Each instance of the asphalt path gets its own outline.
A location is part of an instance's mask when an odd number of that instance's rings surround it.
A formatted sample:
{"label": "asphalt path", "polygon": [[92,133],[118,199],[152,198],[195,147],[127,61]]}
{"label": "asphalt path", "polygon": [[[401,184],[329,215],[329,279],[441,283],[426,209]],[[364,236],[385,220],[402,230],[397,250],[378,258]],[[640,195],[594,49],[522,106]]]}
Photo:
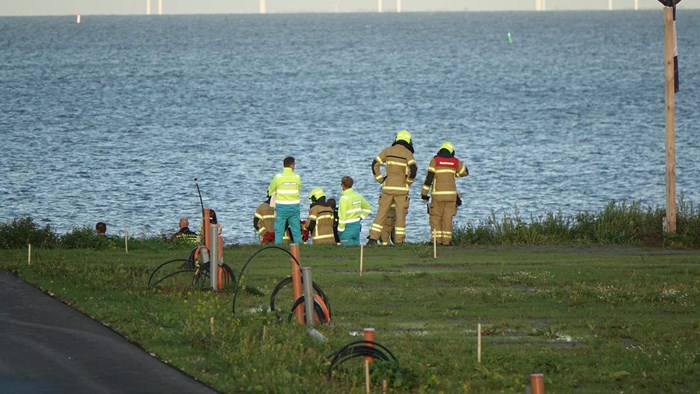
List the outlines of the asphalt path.
{"label": "asphalt path", "polygon": [[189,393],[216,393],[212,389],[153,357],[109,328],[25,283],[8,271],[0,270],[0,393]]}

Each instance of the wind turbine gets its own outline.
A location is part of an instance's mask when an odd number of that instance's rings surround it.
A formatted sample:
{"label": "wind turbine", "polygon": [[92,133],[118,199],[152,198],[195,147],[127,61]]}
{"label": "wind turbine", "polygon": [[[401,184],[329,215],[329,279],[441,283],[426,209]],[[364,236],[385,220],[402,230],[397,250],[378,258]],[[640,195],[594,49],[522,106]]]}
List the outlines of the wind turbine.
{"label": "wind turbine", "polygon": [[401,0],[397,0],[396,5],[397,13],[401,13]]}
{"label": "wind turbine", "polygon": [[151,13],[151,0],[147,0],[146,3],[146,9],[147,15],[150,15]]}
{"label": "wind turbine", "polygon": [[259,13],[262,14],[266,14],[266,0],[259,0]]}
{"label": "wind turbine", "polygon": [[377,12],[380,13],[382,13],[383,4],[383,0],[378,0],[377,4],[378,10]]}
{"label": "wind turbine", "polygon": [[159,0],[158,7],[158,14],[161,15],[163,14],[163,0]]}

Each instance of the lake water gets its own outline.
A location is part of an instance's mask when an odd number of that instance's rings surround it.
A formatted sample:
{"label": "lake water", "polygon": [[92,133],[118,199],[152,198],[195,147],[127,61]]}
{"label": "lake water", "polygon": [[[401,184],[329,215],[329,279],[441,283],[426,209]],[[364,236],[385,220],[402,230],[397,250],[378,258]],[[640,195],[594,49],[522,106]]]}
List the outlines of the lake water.
{"label": "lake water", "polygon": [[[637,200],[651,206],[665,206],[663,12],[659,11],[248,15],[186,16],[83,16],[81,25],[73,17],[0,17],[0,174],[0,223],[28,215],[60,232],[105,220],[109,234],[155,234],[176,229],[179,216],[189,216],[194,228],[200,221],[200,203],[193,179],[198,177],[205,206],[217,210],[227,244],[256,242],[251,220],[272,176],[281,170],[284,155],[296,156],[304,200],[312,187],[321,187],[330,195],[339,196],[342,175],[355,177],[355,189],[376,205],[380,190],[371,173],[370,162],[402,128],[412,131],[419,169],[408,217],[407,242],[428,241],[430,226],[419,192],[429,162],[443,141],[452,140],[471,175],[457,181],[465,203],[455,219],[457,225],[482,221],[492,212],[539,216],[551,211],[600,211],[610,200]],[[678,10],[680,90],[676,97],[676,169],[678,194],[696,204],[700,201],[700,93],[700,10]],[[301,215],[305,217],[309,201],[303,200]],[[362,233],[365,237],[371,221],[365,220]]]}

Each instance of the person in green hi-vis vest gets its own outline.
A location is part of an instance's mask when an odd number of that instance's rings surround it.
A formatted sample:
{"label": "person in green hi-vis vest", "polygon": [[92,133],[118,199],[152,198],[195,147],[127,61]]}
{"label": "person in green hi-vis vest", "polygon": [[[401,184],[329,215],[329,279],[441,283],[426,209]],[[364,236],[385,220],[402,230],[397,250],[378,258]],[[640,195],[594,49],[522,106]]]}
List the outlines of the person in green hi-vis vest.
{"label": "person in green hi-vis vest", "polygon": [[299,175],[294,172],[295,166],[295,161],[294,157],[289,156],[283,159],[284,167],[282,172],[275,175],[272,180],[268,188],[268,195],[276,197],[275,207],[276,215],[274,227],[275,231],[275,244],[281,245],[286,224],[288,224],[292,237],[292,243],[302,243],[300,219],[300,202],[301,180]]}

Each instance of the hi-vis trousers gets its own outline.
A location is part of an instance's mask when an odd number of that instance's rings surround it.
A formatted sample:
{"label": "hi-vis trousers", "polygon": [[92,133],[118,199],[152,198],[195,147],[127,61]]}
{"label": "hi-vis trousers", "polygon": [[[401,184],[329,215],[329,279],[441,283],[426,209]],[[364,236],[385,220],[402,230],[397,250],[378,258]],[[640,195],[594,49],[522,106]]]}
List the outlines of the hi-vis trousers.
{"label": "hi-vis trousers", "polygon": [[456,201],[436,201],[432,200],[430,204],[429,211],[429,219],[431,230],[431,237],[435,237],[437,242],[443,245],[449,245],[452,239],[453,225],[453,218],[456,214],[457,208]]}
{"label": "hi-vis trousers", "polygon": [[394,243],[397,244],[402,244],[405,240],[405,231],[406,216],[410,200],[408,194],[396,195],[382,193],[380,197],[377,213],[374,221],[370,229],[370,239],[375,240],[379,240],[383,229],[383,224],[391,208],[392,204],[395,204],[395,212],[396,210],[394,229],[395,236]]}

